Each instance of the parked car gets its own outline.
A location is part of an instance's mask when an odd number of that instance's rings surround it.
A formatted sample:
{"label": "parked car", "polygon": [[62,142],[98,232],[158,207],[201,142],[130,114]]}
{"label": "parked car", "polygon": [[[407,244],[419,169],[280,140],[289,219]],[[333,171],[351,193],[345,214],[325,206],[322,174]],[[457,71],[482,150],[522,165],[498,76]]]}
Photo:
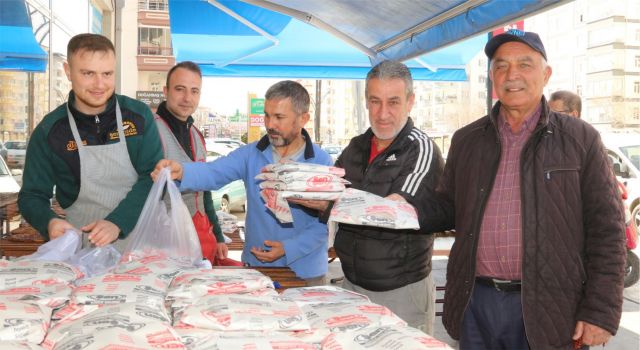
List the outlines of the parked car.
{"label": "parked car", "polygon": [[17,211],[17,198],[20,187],[14,178],[12,173],[21,174],[20,169],[10,170],[6,164],[4,159],[0,158],[0,221],[11,219]]}
{"label": "parked car", "polygon": [[602,134],[602,138],[613,165],[613,170],[619,181],[623,183],[626,188],[628,197],[625,201],[630,210],[635,216],[632,215],[636,222],[636,226],[640,226],[640,134],[634,133],[624,134],[612,133],[610,134]]}
{"label": "parked car", "polygon": [[229,138],[206,138],[205,141],[207,149],[208,150],[213,150],[216,145],[218,146],[221,145],[226,146],[231,150],[235,150],[235,149],[240,147],[246,145],[244,142],[237,140]]}
{"label": "parked car", "polygon": [[22,175],[22,170],[18,169],[14,169],[10,170],[4,160],[0,158],[0,193],[19,193],[20,187],[14,177],[14,174],[18,176]]}
{"label": "parked car", "polygon": [[[246,191],[242,180],[236,180],[215,191],[211,191],[214,207],[216,211],[220,210],[226,213],[229,213],[233,211],[237,211],[246,212]],[[227,149],[227,146],[222,146],[222,150],[219,145],[216,147],[217,151],[210,150],[207,145],[207,161],[213,161],[230,153],[230,149]]]}
{"label": "parked car", "polygon": [[334,162],[335,162],[341,153],[342,152],[342,148],[341,146],[333,145],[326,145],[328,146],[323,146],[322,149],[328,153],[331,157]]}
{"label": "parked car", "polygon": [[[637,247],[638,237],[638,227],[634,221],[632,213],[630,213],[629,208],[626,202],[624,202],[628,197],[628,193],[624,185],[618,180],[618,186],[623,200],[625,216],[625,226],[627,254],[627,260],[625,270],[624,283],[624,287],[627,288],[637,283],[640,276],[640,260],[633,250]],[[639,205],[636,210],[640,209]]]}
{"label": "parked car", "polygon": [[7,150],[3,142],[0,142],[0,156],[6,163]]}
{"label": "parked car", "polygon": [[7,150],[7,154],[6,158],[7,164],[10,168],[20,168],[24,167],[25,157],[26,157],[27,141],[9,141],[4,144]]}

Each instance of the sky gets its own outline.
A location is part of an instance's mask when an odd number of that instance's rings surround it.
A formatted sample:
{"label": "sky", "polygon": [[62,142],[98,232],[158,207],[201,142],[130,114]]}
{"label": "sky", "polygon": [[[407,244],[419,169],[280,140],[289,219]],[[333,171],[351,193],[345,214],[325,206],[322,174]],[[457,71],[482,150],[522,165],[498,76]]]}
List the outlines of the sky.
{"label": "sky", "polygon": [[262,98],[269,87],[281,79],[259,78],[228,78],[204,77],[201,97],[200,102],[200,106],[207,107],[218,113],[225,115],[230,115],[235,114],[237,108],[242,113],[247,113],[247,93],[255,93],[257,97]]}

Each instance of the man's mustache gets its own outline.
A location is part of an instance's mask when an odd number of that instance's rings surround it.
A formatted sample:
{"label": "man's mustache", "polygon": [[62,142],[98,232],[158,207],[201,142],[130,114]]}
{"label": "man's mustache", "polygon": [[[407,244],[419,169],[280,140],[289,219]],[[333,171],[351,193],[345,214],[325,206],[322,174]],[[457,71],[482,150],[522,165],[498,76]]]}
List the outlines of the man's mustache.
{"label": "man's mustache", "polygon": [[275,136],[280,136],[281,134],[277,131],[273,129],[267,129],[267,133],[270,135]]}
{"label": "man's mustache", "polygon": [[512,89],[522,89],[526,88],[526,84],[525,84],[521,82],[506,82],[502,87],[503,90]]}

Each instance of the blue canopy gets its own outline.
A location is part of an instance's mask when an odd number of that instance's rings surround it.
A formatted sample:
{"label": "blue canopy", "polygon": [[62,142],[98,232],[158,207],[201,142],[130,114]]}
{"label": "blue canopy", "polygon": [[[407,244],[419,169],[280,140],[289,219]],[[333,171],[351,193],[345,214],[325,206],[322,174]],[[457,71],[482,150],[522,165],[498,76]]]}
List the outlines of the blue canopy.
{"label": "blue canopy", "polygon": [[32,72],[45,72],[47,64],[47,54],[36,41],[34,36],[30,17],[24,0],[0,0],[0,43],[0,70],[10,70]]}
{"label": "blue canopy", "polygon": [[[200,65],[205,76],[262,77],[350,79],[363,79],[372,65],[370,57],[358,49],[337,38],[330,33],[288,16],[266,9],[238,1],[217,1],[224,10],[205,1],[193,0],[169,0],[173,50],[177,61],[192,60]],[[466,81],[464,66],[472,56],[479,52],[486,42],[485,36],[479,36],[446,49],[436,55],[428,55],[406,62],[416,80]]]}
{"label": "blue canopy", "polygon": [[468,1],[454,0],[425,1],[407,0],[369,0],[365,1],[339,0],[310,1],[306,0],[169,0],[170,21],[173,48],[177,61],[191,60],[200,64],[204,75],[219,76],[363,79],[372,65],[386,59],[402,60],[411,68],[414,79],[455,81],[466,80],[464,65],[481,50],[486,42],[486,32],[502,24],[511,22],[524,16],[569,1],[565,0],[472,0]]}

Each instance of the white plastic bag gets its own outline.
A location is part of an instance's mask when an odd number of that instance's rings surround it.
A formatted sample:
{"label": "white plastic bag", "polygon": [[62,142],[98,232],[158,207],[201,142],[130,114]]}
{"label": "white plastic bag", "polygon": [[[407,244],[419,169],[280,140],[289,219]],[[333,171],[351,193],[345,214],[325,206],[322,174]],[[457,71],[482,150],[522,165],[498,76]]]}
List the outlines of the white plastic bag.
{"label": "white plastic bag", "polygon": [[[180,262],[186,266],[194,266],[203,259],[199,240],[190,214],[182,199],[179,189],[171,179],[169,169],[165,168],[160,173],[151,189],[135,228],[130,234],[131,238],[122,255],[122,262],[127,262],[151,255],[156,255],[160,251],[168,257]],[[163,191],[166,186],[171,205],[169,211],[162,198]]]}
{"label": "white plastic bag", "polygon": [[65,261],[75,254],[77,250],[81,247],[82,240],[81,239],[81,233],[73,229],[67,229],[63,235],[57,238],[45,243],[39,247],[35,253],[20,258],[20,260],[59,261]]}
{"label": "white plastic bag", "polygon": [[109,271],[117,264],[121,257],[121,255],[113,245],[110,244],[103,247],[89,247],[82,249],[72,256],[68,261],[68,263],[72,264],[82,271],[87,278],[97,275],[103,274]]}

